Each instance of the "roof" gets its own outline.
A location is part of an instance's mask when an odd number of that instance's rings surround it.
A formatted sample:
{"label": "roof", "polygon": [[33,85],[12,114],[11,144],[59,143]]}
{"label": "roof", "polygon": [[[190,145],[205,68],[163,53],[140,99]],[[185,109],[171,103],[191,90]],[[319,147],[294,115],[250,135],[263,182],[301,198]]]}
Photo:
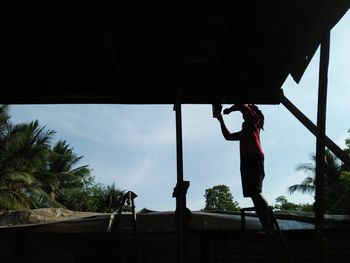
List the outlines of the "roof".
{"label": "roof", "polygon": [[[19,211],[10,211],[0,212],[0,232],[9,231],[58,232],[106,232],[110,221],[111,213],[102,213],[73,211],[60,208],[42,208],[38,209]],[[241,230],[241,216],[240,212],[218,211],[191,211],[190,225],[192,230]],[[143,212],[138,212],[136,216],[138,228],[139,232],[154,232],[175,231],[174,211],[149,211]],[[276,211],[274,213],[281,230],[315,230],[314,224],[315,218],[314,213],[309,213],[297,211]],[[325,229],[342,228],[350,229],[350,215],[327,215],[325,217]],[[124,213],[120,215],[118,229],[126,232],[133,231],[133,217],[131,213]],[[260,222],[255,213],[247,212],[245,220],[246,230],[260,230],[261,226]]]}
{"label": "roof", "polygon": [[[15,231],[19,230],[45,232],[102,232],[106,232],[110,218],[110,214],[72,211],[63,209],[47,208],[22,211],[11,211],[0,213],[0,231]],[[196,230],[241,230],[241,217],[239,213],[223,213],[210,213],[193,211],[191,218],[191,229]],[[160,212],[138,213],[137,218],[138,229],[142,232],[150,232],[175,231],[174,216],[174,211],[169,211],[165,212]],[[282,230],[301,230],[314,229],[314,224],[294,219],[277,219]],[[128,231],[133,230],[133,216],[130,214],[122,214],[119,220],[119,230],[123,230]],[[248,214],[246,218],[246,226],[249,230],[261,228],[258,218]]]}
{"label": "roof", "polygon": [[134,104],[213,103],[279,103],[283,83],[290,73],[298,83],[320,43],[323,35],[337,23],[349,8],[350,2],[346,0],[307,0],[240,1],[158,0],[152,1],[136,0],[132,1],[92,0],[85,1],[69,0],[37,1],[8,1],[2,6],[0,20],[2,39],[0,46],[0,77],[2,84],[0,103],[120,103]]}

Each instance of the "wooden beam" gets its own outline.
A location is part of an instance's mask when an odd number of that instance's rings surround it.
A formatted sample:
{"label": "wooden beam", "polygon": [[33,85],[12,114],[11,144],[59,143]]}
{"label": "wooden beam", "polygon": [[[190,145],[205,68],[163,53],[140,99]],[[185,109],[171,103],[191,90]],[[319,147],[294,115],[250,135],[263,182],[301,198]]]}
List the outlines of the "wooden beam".
{"label": "wooden beam", "polygon": [[[281,103],[303,124],[310,132],[316,136],[317,136],[317,126],[307,117],[287,98],[286,98],[283,94],[281,98]],[[346,166],[350,167],[350,157],[337,145],[328,137],[324,134],[325,143],[326,147],[338,157]]]}

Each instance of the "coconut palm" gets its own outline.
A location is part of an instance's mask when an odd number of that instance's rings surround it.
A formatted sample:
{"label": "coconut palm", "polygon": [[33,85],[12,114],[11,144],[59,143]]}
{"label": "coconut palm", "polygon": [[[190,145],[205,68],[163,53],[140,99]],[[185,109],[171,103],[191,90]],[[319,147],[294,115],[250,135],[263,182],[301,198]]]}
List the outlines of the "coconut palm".
{"label": "coconut palm", "polygon": [[[306,177],[301,183],[302,184],[297,184],[289,187],[288,189],[291,194],[297,191],[304,193],[314,193],[315,189],[315,184],[316,162],[316,155],[312,155],[311,158],[313,162],[311,163],[305,163],[298,165],[296,170],[298,171],[302,170],[311,176]],[[337,157],[328,150],[325,150],[325,178],[328,183],[333,186],[337,188],[340,186],[340,176],[342,168]]]}
{"label": "coconut palm", "polygon": [[44,168],[37,176],[40,180],[42,182],[42,186],[45,191],[50,194],[53,198],[61,203],[66,203],[67,196],[64,195],[67,190],[78,188],[83,188],[90,183],[93,179],[90,175],[90,170],[87,165],[80,166],[76,167],[78,162],[80,161],[83,156],[77,156],[73,151],[73,150],[67,142],[63,140],[59,140],[51,149],[47,160],[47,164]]}
{"label": "coconut palm", "polygon": [[55,131],[45,130],[45,127],[40,127],[37,120],[28,124],[21,124],[13,125],[9,122],[8,107],[2,106],[0,109],[0,125],[1,129],[0,136],[0,208],[5,209],[25,209],[51,206],[56,207],[61,206],[51,198],[41,187],[41,183],[34,175],[45,166],[45,161],[49,148],[49,143]]}
{"label": "coconut palm", "polygon": [[114,208],[117,198],[125,193],[117,188],[113,185],[106,188],[94,183],[94,178],[90,175],[90,170],[87,165],[78,166],[78,163],[84,156],[78,156],[73,152],[73,148],[65,141],[61,140],[51,147],[51,143],[55,131],[39,126],[38,120],[27,124],[23,123],[14,125],[10,122],[9,109],[8,105],[0,105],[0,209],[27,209],[43,207],[62,207],[66,206],[68,209],[89,210],[110,210]]}
{"label": "coconut palm", "polygon": [[[112,212],[118,209],[120,205],[124,205],[119,203],[122,197],[124,196],[125,192],[115,186],[115,183],[111,183],[113,184],[106,187],[102,187],[99,192],[97,196],[98,202],[98,211],[103,212]],[[124,211],[129,209],[127,205],[126,204],[123,208]]]}
{"label": "coconut palm", "polygon": [[0,135],[2,138],[4,130],[6,130],[6,127],[10,118],[9,113],[8,114],[9,109],[8,105],[0,105]]}
{"label": "coconut palm", "polygon": [[[341,179],[342,177],[343,167],[341,163],[337,157],[331,152],[327,149],[325,152],[325,182],[324,186],[325,202],[325,210],[331,212],[337,210],[335,204],[339,207],[339,200],[345,200],[348,194]],[[289,193],[293,193],[297,191],[302,193],[306,193],[313,194],[315,191],[315,184],[316,162],[316,155],[311,156],[313,163],[304,163],[297,166],[297,171],[302,170],[309,174],[300,184],[296,184],[289,187],[288,188]]]}

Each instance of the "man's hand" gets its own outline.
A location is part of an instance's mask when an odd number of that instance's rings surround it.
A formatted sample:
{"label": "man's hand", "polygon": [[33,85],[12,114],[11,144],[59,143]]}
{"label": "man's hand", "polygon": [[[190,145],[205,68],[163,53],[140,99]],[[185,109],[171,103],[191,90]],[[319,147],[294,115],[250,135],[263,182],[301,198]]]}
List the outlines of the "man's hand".
{"label": "man's hand", "polygon": [[230,113],[231,113],[231,109],[229,108],[225,108],[227,109],[224,109],[223,113],[226,115]]}
{"label": "man's hand", "polygon": [[241,105],[243,104],[236,104],[234,105],[229,108],[224,109],[223,113],[226,114],[228,114],[234,111],[241,111]]}

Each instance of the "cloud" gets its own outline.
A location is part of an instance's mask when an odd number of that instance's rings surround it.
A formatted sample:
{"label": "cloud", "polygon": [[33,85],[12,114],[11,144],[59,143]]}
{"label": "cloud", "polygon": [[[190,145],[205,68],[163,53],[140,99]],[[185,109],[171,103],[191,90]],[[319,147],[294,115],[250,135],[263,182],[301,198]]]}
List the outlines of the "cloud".
{"label": "cloud", "polygon": [[97,123],[93,120],[100,120],[100,118],[96,112],[88,113],[92,110],[91,105],[11,105],[12,122],[27,122],[38,119],[41,125],[57,131],[57,136],[63,136],[59,139],[78,138],[88,140],[97,143],[103,142],[104,138],[101,134],[98,128],[102,126],[102,123]]}

